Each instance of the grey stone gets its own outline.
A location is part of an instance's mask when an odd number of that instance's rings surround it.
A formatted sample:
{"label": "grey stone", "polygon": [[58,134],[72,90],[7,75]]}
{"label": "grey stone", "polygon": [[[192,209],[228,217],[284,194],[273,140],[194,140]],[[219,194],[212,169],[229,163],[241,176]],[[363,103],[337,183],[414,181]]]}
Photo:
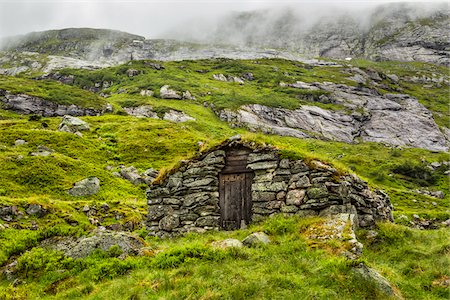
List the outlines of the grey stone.
{"label": "grey stone", "polygon": [[245,246],[249,247],[253,247],[261,245],[265,245],[270,243],[270,239],[268,235],[263,232],[256,232],[247,236],[242,242]]}
{"label": "grey stone", "polygon": [[19,139],[15,141],[15,146],[19,146],[27,144],[27,143],[26,141],[22,139]]}
{"label": "grey stone", "polygon": [[45,157],[50,155],[55,151],[47,147],[40,145],[37,147],[37,151],[31,152],[30,155],[33,156],[41,156]]}
{"label": "grey stone", "polygon": [[168,215],[173,213],[173,208],[169,205],[151,205],[149,206],[148,215],[148,219],[151,221],[156,221],[160,220],[163,216]]}
{"label": "grey stone", "polygon": [[0,100],[4,105],[3,109],[14,111],[21,114],[30,114],[48,117],[69,115],[78,116],[83,116],[87,115],[92,116],[98,115],[102,113],[102,111],[98,109],[87,108],[79,107],[75,105],[62,105],[48,100],[44,100],[40,98],[23,94],[12,94],[7,91],[3,91],[5,95],[0,96]]}
{"label": "grey stone", "polygon": [[87,178],[82,180],[74,184],[74,187],[69,190],[68,193],[73,196],[88,196],[96,194],[100,189],[100,180],[96,177],[89,177]]}
{"label": "grey stone", "polygon": [[180,219],[178,216],[172,215],[168,215],[164,217],[159,221],[159,227],[161,230],[170,231],[171,231],[180,225]]}
{"label": "grey stone", "polygon": [[150,90],[149,90],[144,89],[140,91],[140,95],[142,96],[146,96],[150,97],[154,95],[154,92]]}
{"label": "grey stone", "polygon": [[307,188],[311,186],[311,184],[309,178],[305,175],[306,176],[301,176],[298,180],[292,183],[291,182],[290,188],[294,188],[292,189],[299,188]]}
{"label": "grey stone", "polygon": [[277,168],[278,164],[278,162],[276,161],[265,161],[261,162],[257,162],[249,164],[248,165],[247,167],[253,170],[258,170],[273,169]]}
{"label": "grey stone", "polygon": [[297,206],[293,205],[285,205],[287,206],[282,206],[280,210],[281,212],[286,213],[295,213],[300,209]]}
{"label": "grey stone", "polygon": [[172,110],[170,110],[164,114],[163,119],[163,120],[172,121],[170,122],[180,123],[190,121],[195,121],[195,118],[192,117],[188,115],[183,112]]}
{"label": "grey stone", "polygon": [[190,183],[184,184],[188,187],[194,187],[207,186],[211,184],[216,180],[212,178],[203,178],[205,179],[200,179],[192,182]]}
{"label": "grey stone", "polygon": [[136,168],[132,166],[128,167],[123,167],[120,169],[120,173],[123,178],[129,181],[135,185],[141,184],[145,183],[144,179],[141,176]]}
{"label": "grey stone", "polygon": [[300,210],[296,212],[296,216],[297,215],[301,217],[306,217],[317,216],[318,214],[318,212],[314,210]]}
{"label": "grey stone", "polygon": [[30,204],[26,210],[26,213],[30,215],[35,215],[39,217],[41,217],[45,215],[46,214],[46,210],[43,209],[41,205],[35,204]]}
{"label": "grey stone", "polygon": [[252,200],[255,202],[259,202],[272,201],[276,199],[276,193],[272,192],[267,192],[261,191],[263,192],[258,192],[254,191],[252,194]]}
{"label": "grey stone", "polygon": [[257,192],[275,192],[286,191],[287,187],[286,183],[284,182],[274,182],[270,183],[253,183],[252,186],[252,191]]}
{"label": "grey stone", "polygon": [[357,267],[353,267],[353,272],[354,272],[359,275],[366,280],[367,280],[375,284],[379,289],[381,291],[386,295],[389,296],[393,296],[394,294],[394,290],[389,282],[380,274],[375,270],[366,266],[364,263],[360,263]]}
{"label": "grey stone", "polygon": [[169,85],[165,85],[161,87],[160,92],[160,97],[163,99],[182,99],[182,95],[180,95],[177,91],[170,89],[170,87]]}
{"label": "grey stone", "polygon": [[328,190],[325,188],[318,188],[312,187],[307,189],[307,194],[309,199],[316,199],[323,198],[328,196]]}
{"label": "grey stone", "polygon": [[244,246],[242,242],[236,239],[229,238],[221,241],[216,241],[212,243],[211,244],[212,247],[217,248],[223,249],[232,248],[241,248]]}
{"label": "grey stone", "polygon": [[195,226],[200,227],[218,227],[219,225],[219,221],[220,217],[216,216],[204,216],[206,217],[201,217],[196,220],[195,225]]}
{"label": "grey stone", "polygon": [[270,153],[250,153],[248,157],[247,162],[249,164],[257,162],[266,161],[276,161],[278,160],[278,156],[277,154],[273,152],[268,152]]}
{"label": "grey stone", "polygon": [[86,131],[90,130],[90,128],[89,124],[79,118],[68,115],[65,115],[59,125],[58,130],[61,131],[65,132],[74,133],[81,131]]}
{"label": "grey stone", "polygon": [[129,115],[130,115],[141,118],[146,118],[159,119],[157,113],[153,111],[153,107],[148,105],[141,105],[143,106],[131,107],[125,107],[123,108],[125,112]]}
{"label": "grey stone", "polygon": [[226,77],[222,74],[213,74],[213,79],[220,81],[228,82],[226,81],[228,81]]}
{"label": "grey stone", "polygon": [[287,193],[286,198],[286,204],[289,205],[294,205],[298,206],[302,204],[306,194],[306,191],[304,190],[291,190]]}
{"label": "grey stone", "polygon": [[123,253],[123,255],[137,255],[140,248],[144,246],[144,242],[141,238],[122,232],[96,231],[92,236],[78,238],[70,237],[56,237],[45,240],[41,243],[41,247],[61,251],[67,256],[73,258],[82,258],[86,257],[98,249],[105,251],[107,251],[113,246],[118,246]]}

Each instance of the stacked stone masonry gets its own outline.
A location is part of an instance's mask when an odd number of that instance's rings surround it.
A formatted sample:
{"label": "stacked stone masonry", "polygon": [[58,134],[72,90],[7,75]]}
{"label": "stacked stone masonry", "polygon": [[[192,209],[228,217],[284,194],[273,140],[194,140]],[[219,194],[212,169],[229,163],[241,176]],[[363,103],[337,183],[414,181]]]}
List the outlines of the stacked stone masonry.
{"label": "stacked stone masonry", "polygon": [[[251,190],[251,218],[252,222],[277,214],[308,216],[323,216],[341,213],[348,213],[354,215],[360,227],[371,227],[378,221],[387,220],[392,221],[392,208],[389,197],[380,190],[371,191],[367,183],[353,175],[341,175],[335,168],[318,161],[305,162],[301,160],[282,159],[276,149],[269,148],[250,151],[247,162],[247,168],[253,170],[254,174]],[[201,232],[220,229],[221,208],[219,204],[219,182],[218,177],[225,165],[225,158],[228,151],[237,145],[232,143],[206,154],[198,159],[186,162],[174,173],[170,175],[159,184],[151,186],[147,193],[149,208],[147,226],[151,233],[160,237],[168,237],[190,232]]]}

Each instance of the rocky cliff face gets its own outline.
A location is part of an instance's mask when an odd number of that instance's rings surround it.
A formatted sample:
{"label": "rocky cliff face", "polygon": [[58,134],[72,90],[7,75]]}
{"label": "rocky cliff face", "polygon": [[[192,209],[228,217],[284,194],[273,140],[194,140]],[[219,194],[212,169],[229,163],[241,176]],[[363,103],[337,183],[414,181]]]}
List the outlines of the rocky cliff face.
{"label": "rocky cliff face", "polygon": [[351,143],[359,141],[378,142],[391,145],[417,147],[437,151],[448,151],[445,137],[436,124],[430,112],[414,98],[407,95],[397,94],[389,94],[381,95],[374,90],[331,83],[315,83],[309,84],[301,82],[288,85],[297,88],[330,92],[324,101],[342,105],[348,111],[335,111],[327,110],[314,106],[305,105],[295,110],[268,107],[256,104],[243,106],[236,111],[230,110],[223,110],[218,113],[219,117],[235,126],[243,126],[253,130],[262,130],[263,132],[285,136],[302,137],[316,137]]}

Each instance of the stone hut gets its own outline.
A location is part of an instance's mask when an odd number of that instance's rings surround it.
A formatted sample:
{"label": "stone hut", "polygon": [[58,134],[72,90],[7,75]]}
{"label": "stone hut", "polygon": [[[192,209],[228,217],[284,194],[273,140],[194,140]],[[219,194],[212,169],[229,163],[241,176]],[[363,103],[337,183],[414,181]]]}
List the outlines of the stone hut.
{"label": "stone hut", "polygon": [[167,237],[189,232],[202,232],[206,230],[230,230],[242,228],[250,223],[272,215],[282,213],[288,215],[313,216],[324,216],[332,214],[347,213],[354,217],[355,224],[361,227],[373,226],[375,221],[392,220],[392,208],[389,197],[380,190],[371,191],[367,183],[355,176],[341,173],[331,166],[316,160],[308,161],[282,158],[279,151],[272,147],[259,147],[252,143],[247,143],[233,139],[189,161],[184,161],[179,168],[175,169],[158,183],[152,185],[147,192],[147,196],[149,208],[147,226],[152,234],[162,237]]}

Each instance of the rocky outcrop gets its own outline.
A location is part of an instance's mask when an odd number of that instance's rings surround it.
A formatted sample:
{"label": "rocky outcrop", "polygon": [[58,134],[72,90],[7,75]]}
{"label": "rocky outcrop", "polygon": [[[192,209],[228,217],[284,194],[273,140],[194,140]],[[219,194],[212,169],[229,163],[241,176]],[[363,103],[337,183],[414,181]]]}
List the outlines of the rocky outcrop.
{"label": "rocky outcrop", "polygon": [[127,167],[123,166],[121,166],[119,172],[115,172],[113,173],[116,177],[120,177],[129,181],[133,184],[135,185],[144,184],[150,185],[153,181],[158,175],[158,171],[155,170],[151,168],[146,170],[142,173],[137,170],[134,166]]}
{"label": "rocky outcrop", "polygon": [[[243,84],[245,83],[243,79],[241,77],[233,76],[230,75],[226,76],[222,74],[213,74],[212,78],[219,81],[230,82],[234,82],[236,83]],[[246,74],[248,78],[252,78],[253,81],[253,75],[252,73],[248,73]],[[252,74],[250,75],[247,74]]]}
{"label": "rocky outcrop", "polygon": [[195,121],[196,119],[190,116],[183,112],[170,109],[162,114],[157,113],[152,106],[146,105],[134,107],[125,107],[124,109],[127,114],[137,117],[141,117],[166,120],[178,123],[190,121]]}
{"label": "rocky outcrop", "polygon": [[[334,168],[318,161],[314,161],[308,164],[301,160],[281,159],[276,149],[266,148],[252,150],[248,157],[246,167],[254,172],[251,187],[251,220],[255,221],[275,214],[298,215],[304,216],[348,213],[354,215],[356,226],[367,227],[373,226],[375,221],[392,220],[390,198],[381,191],[371,191],[365,182],[353,175],[341,174]],[[219,229],[220,214],[219,199],[219,175],[224,167],[228,149],[242,146],[240,141],[232,141],[193,160],[185,162],[159,183],[154,183],[147,192],[148,206],[149,204],[147,227],[152,234],[162,237],[172,236],[188,232],[201,232],[208,230]]]}
{"label": "rocky outcrop", "polygon": [[431,113],[416,99],[407,95],[399,94],[391,94],[381,95],[373,90],[332,83],[304,83],[299,82],[292,84],[280,84],[286,86],[302,89],[320,91],[328,93],[326,97],[328,102],[343,106],[350,112],[326,110],[315,106],[305,105],[295,110],[268,107],[256,104],[243,106],[236,111],[228,110],[223,110],[218,113],[221,119],[230,123],[234,126],[243,126],[253,130],[260,130],[266,133],[303,138],[308,137],[316,137],[351,143],[359,140],[371,142],[378,142],[390,145],[415,147],[438,151],[447,151],[448,147],[445,137],[435,122]]}
{"label": "rocky outcrop", "polygon": [[137,255],[139,251],[144,245],[144,241],[140,238],[127,233],[121,232],[97,231],[92,235],[79,238],[69,237],[56,237],[45,240],[41,242],[41,247],[55,250],[63,252],[65,256],[73,258],[83,258],[88,256],[96,250],[109,251],[114,246],[118,247],[120,253],[114,253],[124,257],[130,255]]}
{"label": "rocky outcrop", "polygon": [[13,94],[3,90],[0,90],[0,102],[3,102],[3,109],[10,110],[22,114],[32,114],[49,117],[69,115],[74,116],[95,116],[103,113],[102,109],[84,108],[74,105],[64,105],[56,103],[36,97],[23,94]]}

